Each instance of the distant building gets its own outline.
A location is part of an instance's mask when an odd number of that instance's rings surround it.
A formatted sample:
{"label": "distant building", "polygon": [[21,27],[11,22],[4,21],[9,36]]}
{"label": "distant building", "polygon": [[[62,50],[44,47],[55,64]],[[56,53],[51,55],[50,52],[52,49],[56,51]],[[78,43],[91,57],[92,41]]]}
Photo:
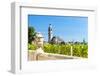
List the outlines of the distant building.
{"label": "distant building", "polygon": [[51,43],[56,44],[65,44],[65,42],[59,37],[53,36],[52,40],[51,38]]}
{"label": "distant building", "polygon": [[53,36],[53,32],[51,24],[49,24],[48,31],[48,41],[49,43],[58,44],[65,44],[64,40],[63,40],[59,37]]}

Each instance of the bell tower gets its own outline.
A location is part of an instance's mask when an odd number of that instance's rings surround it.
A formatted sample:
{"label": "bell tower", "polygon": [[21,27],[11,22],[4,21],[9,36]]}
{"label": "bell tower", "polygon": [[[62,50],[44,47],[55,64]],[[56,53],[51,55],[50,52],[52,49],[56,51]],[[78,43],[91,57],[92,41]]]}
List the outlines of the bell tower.
{"label": "bell tower", "polygon": [[48,31],[48,42],[51,42],[52,36],[53,36],[52,31],[52,26],[53,25],[49,24]]}

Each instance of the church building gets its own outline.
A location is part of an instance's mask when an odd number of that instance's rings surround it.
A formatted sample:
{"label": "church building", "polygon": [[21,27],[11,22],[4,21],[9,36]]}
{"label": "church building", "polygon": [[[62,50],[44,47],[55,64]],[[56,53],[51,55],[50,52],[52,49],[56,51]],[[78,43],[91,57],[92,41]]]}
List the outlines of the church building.
{"label": "church building", "polygon": [[49,24],[48,31],[48,43],[59,44],[65,44],[64,40],[59,37],[55,36],[53,36],[53,31],[52,26],[53,25]]}

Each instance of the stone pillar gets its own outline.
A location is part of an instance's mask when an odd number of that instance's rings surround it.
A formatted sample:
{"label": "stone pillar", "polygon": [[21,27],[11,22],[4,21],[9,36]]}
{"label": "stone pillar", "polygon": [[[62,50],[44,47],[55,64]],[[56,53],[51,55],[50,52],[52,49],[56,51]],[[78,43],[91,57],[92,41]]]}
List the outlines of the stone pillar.
{"label": "stone pillar", "polygon": [[37,48],[34,55],[34,59],[37,60],[37,55],[40,54],[44,53],[43,48],[42,50],[44,38],[41,33],[37,33],[36,36],[35,40],[36,42]]}

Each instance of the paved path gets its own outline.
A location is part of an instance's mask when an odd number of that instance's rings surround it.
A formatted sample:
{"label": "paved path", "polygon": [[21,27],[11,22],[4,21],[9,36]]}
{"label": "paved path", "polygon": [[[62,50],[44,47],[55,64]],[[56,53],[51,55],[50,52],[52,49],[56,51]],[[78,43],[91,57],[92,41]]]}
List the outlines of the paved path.
{"label": "paved path", "polygon": [[28,53],[28,60],[32,60],[30,61],[37,60],[52,60],[65,59],[75,59],[73,57],[64,55],[54,54],[45,53],[43,54],[37,54],[35,58],[34,57],[34,52],[30,52],[32,53]]}

